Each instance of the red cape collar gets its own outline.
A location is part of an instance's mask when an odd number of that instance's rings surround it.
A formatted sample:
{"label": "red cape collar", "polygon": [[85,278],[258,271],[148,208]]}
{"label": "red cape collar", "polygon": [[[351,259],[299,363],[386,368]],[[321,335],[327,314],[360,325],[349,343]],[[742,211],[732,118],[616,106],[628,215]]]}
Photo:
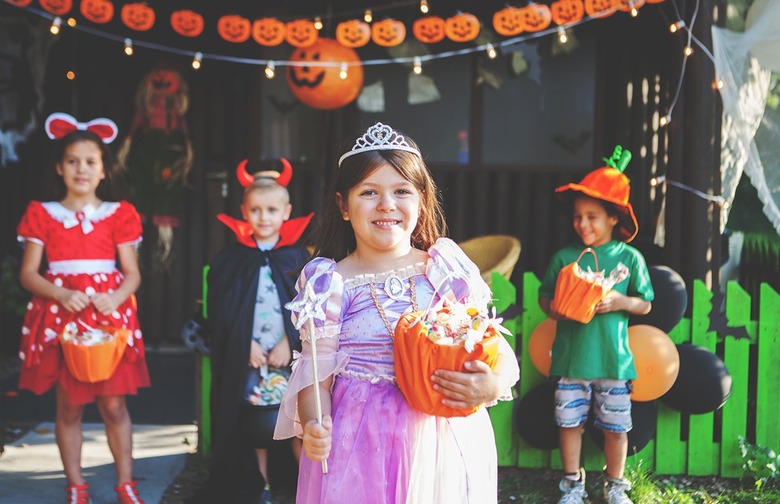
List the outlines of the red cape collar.
{"label": "red cape collar", "polygon": [[[274,247],[274,249],[295,244],[303,234],[315,214],[311,213],[309,215],[288,220],[283,223],[280,232],[280,239]],[[253,236],[253,232],[251,226],[246,221],[234,218],[222,213],[217,215],[217,219],[224,224],[234,232],[239,243],[252,248],[257,248],[257,244]]]}

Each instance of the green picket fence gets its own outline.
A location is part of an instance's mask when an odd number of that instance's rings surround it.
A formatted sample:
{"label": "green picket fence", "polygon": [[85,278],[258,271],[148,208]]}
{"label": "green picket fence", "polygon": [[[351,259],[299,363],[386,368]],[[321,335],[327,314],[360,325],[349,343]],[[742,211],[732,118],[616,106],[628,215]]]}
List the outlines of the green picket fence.
{"label": "green picket fence", "polygon": [[[719,336],[711,322],[720,316],[719,306],[713,311],[713,295],[701,281],[694,281],[690,319],[684,319],[668,334],[675,343],[689,343],[705,347],[721,356],[732,378],[732,392],[725,405],[718,412],[688,416],[687,427],[682,414],[667,407],[659,400],[656,437],[641,451],[629,457],[628,464],[639,464],[660,474],[713,475],[737,477],[742,475],[742,461],[737,438],[755,432],[755,444],[776,449],[780,448],[780,329],[780,295],[765,284],[761,286],[758,321],[750,320],[751,298],[736,282],[728,283],[725,301],[725,331]],[[500,465],[530,468],[560,468],[560,456],[557,450],[545,451],[532,448],[513,431],[513,403],[502,403],[490,409],[495,431]],[[506,324],[513,331],[520,346],[521,377],[516,402],[545,378],[534,367],[526,350],[533,329],[547,317],[538,306],[538,290],[540,282],[534,274],[526,273],[523,278],[521,315]],[[516,303],[516,288],[501,275],[493,274],[492,285],[497,309],[500,313]],[[586,436],[583,440],[583,460],[586,470],[600,470],[604,465],[603,453]],[[749,337],[736,337],[728,332],[743,333],[733,328],[743,328]],[[756,369],[750,373],[751,355]],[[756,391],[749,398],[748,390]]]}

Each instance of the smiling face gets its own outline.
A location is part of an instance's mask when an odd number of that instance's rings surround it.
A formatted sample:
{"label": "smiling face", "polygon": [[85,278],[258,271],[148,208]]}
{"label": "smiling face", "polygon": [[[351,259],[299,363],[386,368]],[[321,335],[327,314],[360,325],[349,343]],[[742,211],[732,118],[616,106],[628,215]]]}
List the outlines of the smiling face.
{"label": "smiling face", "polygon": [[93,196],[100,182],[105,178],[105,174],[100,147],[94,141],[84,140],[72,143],[66,147],[62,159],[56,166],[57,173],[62,177],[67,190],[66,198],[81,198]]}
{"label": "smiling face", "polygon": [[251,189],[245,195],[241,209],[244,220],[248,222],[252,228],[254,237],[259,243],[272,245],[278,242],[281,227],[284,222],[288,220],[292,209],[287,191],[277,184],[271,186]]}
{"label": "smiling face", "polygon": [[574,229],[580,237],[584,245],[592,247],[597,247],[605,244],[612,240],[612,233],[614,228],[618,223],[618,217],[615,215],[610,215],[603,204],[597,200],[584,196],[577,196],[574,201],[573,222]]}
{"label": "smiling face", "polygon": [[411,236],[417,225],[420,209],[420,193],[413,183],[406,179],[391,164],[383,163],[349,191],[346,199],[341,193],[337,193],[336,197],[344,219],[350,222],[355,236],[356,252],[364,257],[391,252],[395,254],[403,254],[411,250]]}

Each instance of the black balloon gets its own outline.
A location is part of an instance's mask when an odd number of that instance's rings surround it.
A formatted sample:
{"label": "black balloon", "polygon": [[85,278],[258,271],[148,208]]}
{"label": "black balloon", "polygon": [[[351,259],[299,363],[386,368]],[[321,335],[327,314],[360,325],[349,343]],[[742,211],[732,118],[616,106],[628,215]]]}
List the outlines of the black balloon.
{"label": "black balloon", "polygon": [[[628,433],[628,442],[627,455],[630,456],[634,455],[643,449],[653,438],[656,432],[657,416],[657,407],[655,401],[637,402],[632,402],[632,408],[631,415],[633,427]],[[596,444],[603,449],[604,437],[603,431],[593,426],[589,420],[586,430]]]}
{"label": "black balloon", "polygon": [[559,447],[558,428],[554,418],[555,406],[555,381],[548,380],[530,390],[519,402],[516,413],[516,423],[517,431],[528,444],[536,449],[551,450]]}
{"label": "black balloon", "polygon": [[629,325],[636,325],[643,324],[650,325],[668,333],[680,322],[686,310],[688,297],[684,280],[679,274],[667,266],[656,265],[647,267],[655,295],[650,313],[643,316],[630,316]]}
{"label": "black balloon", "polygon": [[683,413],[692,414],[702,414],[717,410],[725,403],[731,393],[732,379],[723,361],[715,354],[706,348],[689,344],[679,344],[677,347],[680,359],[680,368],[678,376],[674,384],[668,392],[660,398],[669,407]]}

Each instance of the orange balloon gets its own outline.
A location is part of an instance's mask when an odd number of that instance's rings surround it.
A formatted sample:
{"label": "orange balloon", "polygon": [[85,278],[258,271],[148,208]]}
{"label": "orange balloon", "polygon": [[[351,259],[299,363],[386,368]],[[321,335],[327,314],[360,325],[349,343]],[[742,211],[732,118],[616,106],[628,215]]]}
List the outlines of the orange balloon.
{"label": "orange balloon", "polygon": [[638,378],[633,383],[632,400],[641,402],[655,400],[667,392],[673,385],[678,375],[680,363],[679,355],[676,346],[666,333],[655,327],[648,325],[636,325],[628,327],[629,345],[634,358]]}
{"label": "orange balloon", "polygon": [[529,355],[532,363],[537,370],[545,376],[549,376],[551,364],[551,353],[556,331],[556,321],[548,318],[543,321],[535,328],[530,337],[529,342]]}

